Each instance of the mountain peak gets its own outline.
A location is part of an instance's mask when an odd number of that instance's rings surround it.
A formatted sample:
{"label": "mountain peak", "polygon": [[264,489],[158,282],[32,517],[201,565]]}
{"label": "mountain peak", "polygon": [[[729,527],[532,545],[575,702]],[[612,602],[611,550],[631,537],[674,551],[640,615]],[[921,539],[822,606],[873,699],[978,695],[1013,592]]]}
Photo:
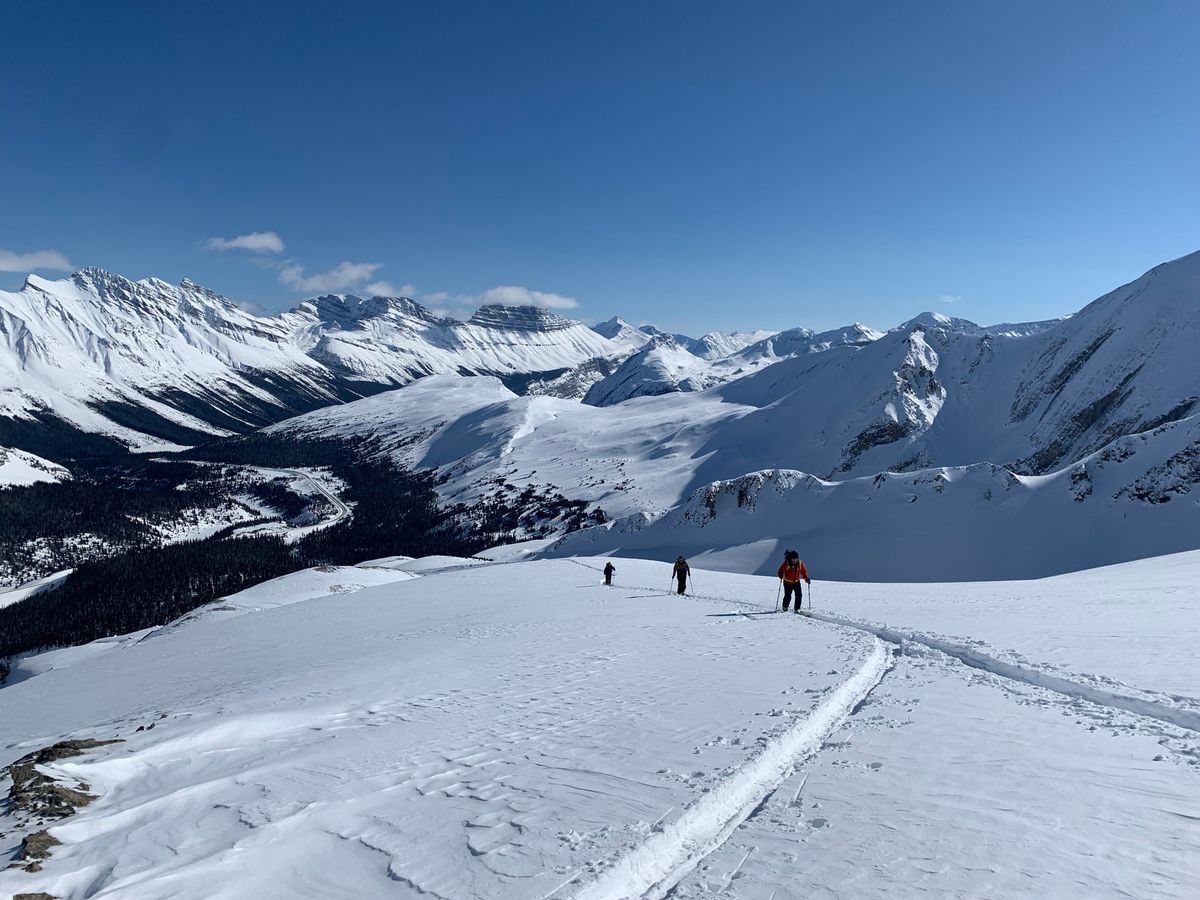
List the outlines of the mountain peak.
{"label": "mountain peak", "polygon": [[980,326],[975,323],[965,319],[948,316],[942,313],[926,310],[897,327],[901,329],[910,330],[918,327],[925,328],[933,328],[966,333],[975,333],[982,330]]}
{"label": "mountain peak", "polygon": [[634,331],[635,329],[629,323],[619,316],[614,316],[607,320],[590,326],[591,330],[604,337],[612,339],[624,332]]}
{"label": "mountain peak", "polygon": [[97,288],[112,288],[125,289],[132,288],[135,283],[125,277],[94,266],[88,266],[80,269],[71,276],[71,280],[80,285],[93,285]]}
{"label": "mountain peak", "polygon": [[444,320],[411,298],[378,296],[362,297],[351,294],[327,294],[305,300],[294,310],[314,317],[322,323],[332,325],[344,331],[352,331],[361,328],[366,321],[377,319],[395,323],[415,320],[427,324],[444,324]]}
{"label": "mountain peak", "polygon": [[534,332],[559,330],[573,326],[575,322],[540,307],[532,306],[508,306],[500,304],[489,304],[482,307],[473,314],[468,323],[480,327]]}

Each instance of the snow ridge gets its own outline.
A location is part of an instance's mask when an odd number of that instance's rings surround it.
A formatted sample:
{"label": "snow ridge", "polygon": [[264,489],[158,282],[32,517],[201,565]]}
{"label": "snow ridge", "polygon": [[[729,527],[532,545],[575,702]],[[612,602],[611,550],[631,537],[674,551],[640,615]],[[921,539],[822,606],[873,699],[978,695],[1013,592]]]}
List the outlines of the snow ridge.
{"label": "snow ridge", "polygon": [[793,771],[797,759],[813,754],[880,682],[892,664],[891,654],[878,639],[871,653],[857,671],[812,712],[768,744],[760,755],[722,782],[676,819],[619,857],[606,872],[575,894],[575,900],[606,900],[617,897],[663,898],[707,856],[716,850]]}

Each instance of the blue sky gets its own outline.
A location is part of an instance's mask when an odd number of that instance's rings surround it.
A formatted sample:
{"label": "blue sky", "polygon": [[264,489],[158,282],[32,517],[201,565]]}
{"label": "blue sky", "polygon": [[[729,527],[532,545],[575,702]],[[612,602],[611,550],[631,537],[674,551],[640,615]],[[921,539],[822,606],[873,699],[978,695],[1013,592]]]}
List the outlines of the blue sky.
{"label": "blue sky", "polygon": [[[1189,2],[658,3],[597,3],[32,3],[7,6],[0,60],[0,288],[16,288],[28,267],[54,278],[63,266],[97,265],[133,277],[190,278],[227,295],[274,311],[320,290],[406,289],[438,307],[458,312],[487,297],[530,298],[588,320],[618,315],[680,331],[831,326],[855,320],[885,328],[928,308],[984,322],[1041,318],[1066,313],[1160,262],[1200,248],[1200,4]],[[224,249],[208,241],[267,234]]]}

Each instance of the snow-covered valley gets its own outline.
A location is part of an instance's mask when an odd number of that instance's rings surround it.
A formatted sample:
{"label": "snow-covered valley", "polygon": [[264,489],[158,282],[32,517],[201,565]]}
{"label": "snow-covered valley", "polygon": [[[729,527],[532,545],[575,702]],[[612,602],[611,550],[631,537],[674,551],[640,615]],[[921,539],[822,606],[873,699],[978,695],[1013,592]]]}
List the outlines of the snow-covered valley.
{"label": "snow-covered valley", "polygon": [[1194,663],[1200,554],[1190,553],[1039,581],[915,586],[817,582],[813,617],[774,613],[775,579],[697,570],[689,596],[669,594],[663,564],[617,558],[615,587],[600,584],[600,560],[586,558],[507,564],[460,560],[375,560],[360,571],[300,572],[168,628],[0,689],[0,764],[66,739],[121,740],[38,766],[48,777],[94,797],[72,815],[44,821],[11,805],[1,827],[7,851],[43,827],[55,841],[34,869],[0,872],[0,890],[73,898],[412,897],[891,897],[902,894],[955,897],[1187,897],[1200,874],[1200,688]]}

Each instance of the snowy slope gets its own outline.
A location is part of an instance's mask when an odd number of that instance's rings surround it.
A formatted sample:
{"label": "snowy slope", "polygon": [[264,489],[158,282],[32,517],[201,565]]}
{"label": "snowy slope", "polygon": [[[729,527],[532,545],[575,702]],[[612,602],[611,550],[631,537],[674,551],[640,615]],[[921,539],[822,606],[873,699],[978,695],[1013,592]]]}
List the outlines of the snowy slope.
{"label": "snowy slope", "polygon": [[1027,463],[1035,469],[1062,462],[1103,445],[1118,434],[1135,432],[1200,410],[1200,368],[1191,362],[1195,347],[1200,345],[1200,256],[1199,252],[1156,267],[1135,281],[1101,297],[1064,322],[1040,335],[1038,354],[1023,371],[1011,407],[1011,420],[1030,430],[1034,451]]}
{"label": "snowy slope", "polygon": [[990,333],[1006,337],[1020,337],[1039,333],[1055,326],[1069,317],[1060,317],[1055,319],[1016,323],[1000,323],[988,326],[984,329]]}
{"label": "snowy slope", "polygon": [[624,349],[627,354],[637,351],[643,347],[652,340],[652,335],[631,325],[619,316],[615,316],[610,319],[590,326],[592,330]]}
{"label": "snowy slope", "polygon": [[584,398],[584,402],[596,406],[607,406],[637,397],[704,390],[741,377],[787,358],[802,354],[817,353],[836,348],[862,347],[882,334],[858,324],[818,334],[806,329],[795,329],[777,334],[758,332],[751,334],[733,334],[710,333],[698,342],[681,343],[675,336],[657,335],[639,351],[627,359],[609,376],[595,383]]}
{"label": "snowy slope", "polygon": [[0,488],[32,484],[40,482],[57,482],[70,477],[69,471],[63,467],[25,451],[0,446]]}
{"label": "snowy slope", "polygon": [[864,581],[986,580],[1036,577],[1200,547],[1200,415],[1146,433],[1121,439],[1073,466],[1047,476],[1023,477],[993,465],[933,469],[831,482],[795,471],[769,470],[707,485],[665,516],[652,521],[642,514],[568,535],[545,552],[553,556],[606,553],[669,560],[682,552],[707,567],[761,574],[774,573],[787,547],[798,548],[822,579]]}
{"label": "snowy slope", "polygon": [[[819,552],[834,577],[894,580],[1033,576],[1199,546],[1197,417],[1116,441],[1077,464],[1032,477],[989,462],[912,468],[905,475],[829,475],[846,466],[845,442],[854,442],[875,407],[889,407],[919,435],[941,436],[932,426],[947,401],[930,369],[933,344],[954,346],[954,338],[920,328],[896,333],[864,347],[796,357],[714,390],[637,399],[595,409],[548,397],[518,397],[494,380],[434,378],[346,406],[318,411],[275,426],[284,434],[378,436],[406,465],[438,469],[447,499],[474,502],[495,484],[552,486],[569,498],[583,500],[626,522],[569,538],[561,552],[622,552],[667,558],[683,547],[692,553],[721,550],[720,564],[756,572],[776,555],[778,541],[790,540]],[[864,391],[848,374],[861,355],[880,351],[906,354],[908,361],[869,404],[853,405]],[[710,495],[758,493],[763,474],[780,470],[797,470],[771,476],[773,503],[745,504],[716,524],[706,521]],[[914,451],[881,429],[880,447],[854,448],[853,468],[870,470],[863,458],[884,468]],[[939,449],[953,458],[986,459],[986,420]],[[795,382],[824,386],[810,404]],[[806,462],[818,465],[816,476],[800,475]],[[892,547],[886,554],[863,547]]]}
{"label": "snowy slope", "polygon": [[409,299],[334,295],[315,298],[278,317],[254,316],[222,297],[186,280],[177,286],[153,278],[134,282],[98,269],[86,269],[69,278],[53,282],[31,275],[20,292],[0,292],[0,417],[26,418],[46,410],[85,430],[107,432],[135,445],[147,443],[146,432],[166,440],[189,441],[208,435],[245,431],[301,410],[335,403],[435,372],[525,373],[568,368],[594,357],[621,355],[623,350],[581,324],[537,308],[482,307],[467,323],[440,318]]}
{"label": "snowy slope", "polygon": [[795,328],[762,338],[731,354],[738,363],[743,365],[763,360],[772,362],[789,357],[809,353],[821,352],[835,347],[848,346],[863,346],[882,337],[884,333],[858,323],[848,326],[819,333],[803,328]]}
{"label": "snowy slope", "polygon": [[727,357],[772,336],[773,332],[762,330],[751,332],[709,332],[697,339],[689,348],[693,354],[709,361],[713,361]]}
{"label": "snowy slope", "polygon": [[625,347],[630,352],[640,350],[655,339],[672,341],[693,355],[711,362],[726,357],[770,336],[774,333],[762,330],[751,332],[709,332],[697,339],[680,334],[669,334],[649,325],[636,328],[619,316],[615,316],[608,320],[591,326],[592,330],[612,341]]}
{"label": "snowy slope", "polygon": [[36,579],[13,588],[0,590],[0,608],[12,605],[44,591],[58,587],[73,570],[67,569]]}
{"label": "snowy slope", "polygon": [[[718,363],[719,367],[741,366],[713,392],[727,401],[759,410],[736,421],[739,439],[719,434],[712,442],[725,452],[701,468],[704,481],[785,465],[829,478],[932,466],[965,466],[987,461],[1035,475],[1061,468],[1117,438],[1186,416],[1200,408],[1200,370],[1188,363],[1192,347],[1200,345],[1200,253],[1162,265],[1069,318],[1041,327],[1009,328],[1003,333],[936,313],[924,313],[883,335],[847,329],[829,336],[787,331]],[[730,451],[741,454],[736,463],[727,456]]]}
{"label": "snowy slope", "polygon": [[637,397],[703,390],[720,381],[712,372],[709,364],[668,336],[659,336],[651,339],[645,347],[627,359],[610,375],[596,382],[583,398],[583,403],[594,406],[608,406]]}
{"label": "snowy slope", "polygon": [[[0,893],[46,892],[59,898],[366,898],[430,896],[508,900],[639,897],[986,896],[1188,897],[1200,870],[1200,840],[1188,801],[1196,794],[1195,737],[1200,728],[1200,686],[1192,663],[1200,626],[1186,590],[1200,575],[1200,557],[1192,555],[1036,583],[930,586],[890,608],[881,586],[830,585],[812,618],[763,615],[774,599],[774,579],[696,571],[697,596],[677,598],[662,591],[664,565],[618,559],[616,588],[599,586],[600,559],[463,568],[217,620],[202,619],[0,690],[0,765],[67,737],[124,740],[39,766],[43,773],[96,797],[73,815],[47,823],[55,845],[37,872],[0,869]],[[3,820],[7,848],[38,826],[15,808]],[[1089,612],[1127,602],[1136,587],[1137,624],[1130,635],[1124,616],[1095,617]],[[1153,652],[1110,654],[1128,641]]]}
{"label": "snowy slope", "polygon": [[1044,473],[1063,466],[1125,434],[1137,433],[1190,414],[1200,401],[1200,369],[1186,364],[1190,347],[1200,341],[1200,253],[1157,268],[1133,284],[1090,304],[1085,310],[1042,331],[1022,336],[1000,336],[966,322],[926,313],[851,353],[824,353],[785,360],[714,389],[727,400],[761,406],[760,411],[738,423],[746,437],[743,472],[781,466],[779,446],[785,435],[803,462],[793,467],[830,477],[942,465],[961,466],[990,461],[1027,473]]}
{"label": "snowy slope", "polygon": [[324,436],[373,437],[407,466],[437,470],[445,477],[439,489],[448,500],[473,501],[498,480],[513,485],[554,485],[571,498],[588,500],[615,517],[647,509],[659,513],[682,500],[694,487],[696,464],[712,423],[753,410],[722,401],[709,392],[637,399],[615,406],[596,408],[550,396],[517,396],[496,378],[433,376],[399,389],[341,406],[314,411],[272,426],[267,433]]}

